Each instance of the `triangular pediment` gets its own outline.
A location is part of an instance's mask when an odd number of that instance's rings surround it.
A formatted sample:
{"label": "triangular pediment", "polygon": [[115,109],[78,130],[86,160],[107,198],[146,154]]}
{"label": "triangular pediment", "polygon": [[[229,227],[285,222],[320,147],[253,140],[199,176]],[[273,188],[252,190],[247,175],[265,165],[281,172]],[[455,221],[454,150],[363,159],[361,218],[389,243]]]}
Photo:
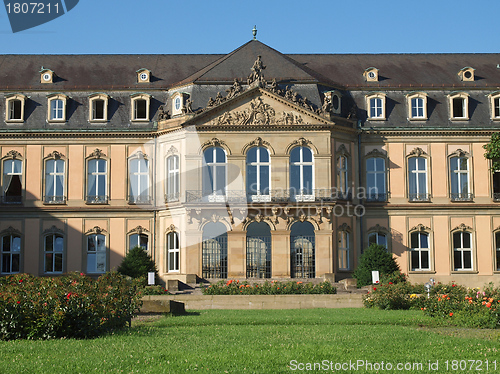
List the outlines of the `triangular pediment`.
{"label": "triangular pediment", "polygon": [[259,87],[255,87],[217,106],[207,109],[194,117],[183,125],[187,126],[225,128],[238,128],[267,127],[271,128],[332,126],[335,123],[329,120],[309,109],[303,107],[265,89]]}

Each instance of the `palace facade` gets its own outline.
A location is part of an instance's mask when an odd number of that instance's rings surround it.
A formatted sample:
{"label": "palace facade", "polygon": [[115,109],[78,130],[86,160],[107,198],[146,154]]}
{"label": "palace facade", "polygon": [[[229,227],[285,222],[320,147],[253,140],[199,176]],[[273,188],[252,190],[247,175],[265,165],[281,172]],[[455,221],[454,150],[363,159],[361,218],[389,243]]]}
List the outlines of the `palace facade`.
{"label": "palace facade", "polygon": [[285,55],[254,39],[226,55],[0,55],[0,184],[1,274],[23,272],[39,275],[51,275],[78,270],[94,276],[117,268],[128,249],[140,245],[154,258],[161,278],[193,283],[196,279],[241,278],[325,278],[337,280],[350,277],[363,250],[372,242],[386,246],[413,282],[453,281],[474,287],[500,280],[500,173],[492,173],[482,147],[500,127],[500,54],[379,54],[375,55],[305,54]]}

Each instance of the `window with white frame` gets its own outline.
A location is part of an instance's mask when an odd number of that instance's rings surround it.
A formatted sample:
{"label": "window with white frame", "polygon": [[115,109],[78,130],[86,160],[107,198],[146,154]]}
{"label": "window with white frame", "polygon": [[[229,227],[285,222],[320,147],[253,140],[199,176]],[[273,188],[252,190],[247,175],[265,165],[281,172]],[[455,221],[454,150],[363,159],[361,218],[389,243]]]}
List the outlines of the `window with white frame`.
{"label": "window with white frame", "polygon": [[179,236],[177,232],[171,232],[167,234],[167,243],[168,265],[168,272],[175,272],[179,271],[180,267],[179,262],[180,253]]}
{"label": "window with white frame", "polygon": [[450,94],[449,97],[450,115],[450,119],[455,120],[467,120],[469,115],[468,110],[469,96],[465,93],[456,93],[454,94]]}
{"label": "window with white frame", "polygon": [[61,203],[65,203],[66,199],[65,194],[65,161],[61,159],[48,159],[45,163],[45,190],[44,203],[52,203],[56,204]]}
{"label": "window with white frame", "polygon": [[180,192],[180,177],[179,156],[173,155],[166,158],[166,165],[167,169],[166,172],[167,176],[166,187],[166,197],[165,201],[168,202],[178,201]]}
{"label": "window with white frame", "polygon": [[337,160],[337,187],[342,194],[346,194],[349,190],[348,167],[348,158],[345,156],[340,156]]}
{"label": "window with white frame", "polygon": [[150,184],[149,165],[149,160],[143,157],[137,157],[129,160],[129,203],[135,204],[146,203],[150,203],[151,197],[149,193]]}
{"label": "window with white frame", "polygon": [[370,232],[368,236],[368,244],[370,245],[375,244],[383,246],[387,249],[388,248],[387,243],[387,236],[385,233],[375,232]]}
{"label": "window with white frame", "polygon": [[492,174],[493,194],[493,200],[496,201],[500,201],[500,171],[496,171]]}
{"label": "window with white frame", "polygon": [[456,156],[458,157],[450,157],[450,176],[451,198],[454,201],[467,201],[472,199],[472,195],[470,190],[469,179],[469,157]]}
{"label": "window with white frame", "polygon": [[102,273],[106,272],[107,268],[107,260],[106,241],[106,237],[101,234],[92,234],[87,236],[87,273]]}
{"label": "window with white frame", "polygon": [[338,266],[339,270],[349,270],[350,268],[349,256],[350,248],[350,236],[348,231],[338,231]]}
{"label": "window with white frame", "polygon": [[495,253],[496,259],[495,257],[496,263],[496,268],[495,266],[496,271],[500,271],[500,231],[499,231],[494,234],[495,236],[495,248],[496,248]]}
{"label": "window with white frame", "polygon": [[372,157],[366,159],[366,172],[367,200],[372,201],[387,201],[386,180],[386,168],[385,159],[381,157]]}
{"label": "window with white frame", "polygon": [[108,107],[108,102],[109,96],[105,94],[94,94],[89,97],[89,118],[90,122],[103,122],[107,121]]}
{"label": "window with white frame", "polygon": [[473,269],[472,256],[472,237],[471,233],[462,231],[458,231],[453,233],[453,262],[455,271],[464,271]]}
{"label": "window with white frame", "polygon": [[314,167],[313,154],[310,148],[301,146],[292,149],[290,153],[290,195],[296,197],[294,198],[303,200],[314,195]]}
{"label": "window with white frame", "polygon": [[67,96],[60,94],[55,94],[48,97],[48,122],[64,122],[66,119],[66,110]]}
{"label": "window with white frame", "polygon": [[410,235],[411,257],[411,262],[410,266],[412,271],[421,271],[430,270],[430,255],[429,238],[429,234],[425,232],[411,232]]}
{"label": "window with white frame", "polygon": [[60,234],[53,233],[55,234],[49,234],[44,237],[44,269],[45,273],[63,273],[64,249],[64,237]]}
{"label": "window with white frame", "polygon": [[410,157],[408,160],[408,196],[410,201],[429,201],[429,196],[427,188],[427,159],[424,157]]}
{"label": "window with white frame", "polygon": [[150,96],[146,94],[137,94],[132,96],[131,100],[132,106],[132,121],[149,121],[150,103]]}
{"label": "window with white frame", "polygon": [[1,259],[1,274],[11,274],[20,272],[21,253],[21,236],[14,234],[6,234],[1,237],[0,245]]}
{"label": "window with white frame", "polygon": [[136,247],[139,247],[146,251],[148,251],[148,244],[149,240],[148,235],[140,233],[134,233],[136,234],[131,234],[129,237],[129,250]]}
{"label": "window with white frame", "polygon": [[247,153],[246,161],[247,173],[246,177],[247,179],[247,193],[254,200],[260,199],[260,195],[269,196],[270,182],[270,158],[269,151],[263,147],[251,147]]}
{"label": "window with white frame", "polygon": [[97,159],[92,159],[88,160],[88,164],[87,185],[87,195],[86,199],[87,203],[92,204],[104,204],[108,202],[107,191],[107,160],[99,158]]}
{"label": "window with white frame", "polygon": [[489,95],[490,107],[490,111],[491,119],[494,120],[500,120],[500,92],[497,91]]}
{"label": "window with white frame", "polygon": [[24,122],[24,111],[26,96],[19,94],[14,94],[6,97],[6,122]]}
{"label": "window with white frame", "polygon": [[202,184],[203,196],[208,198],[209,200],[218,196],[222,198],[226,195],[227,166],[226,161],[226,153],[224,149],[219,147],[208,147],[203,154],[203,161]]}
{"label": "window with white frame", "polygon": [[385,104],[386,98],[384,94],[376,94],[367,97],[367,104],[368,118],[372,120],[378,120],[376,119],[385,120]]}
{"label": "window with white frame", "polygon": [[415,93],[407,95],[408,115],[409,120],[423,120],[427,118],[427,97],[426,93]]}
{"label": "window with white frame", "polygon": [[7,159],[3,161],[3,168],[2,201],[4,203],[22,203],[22,161],[17,159]]}

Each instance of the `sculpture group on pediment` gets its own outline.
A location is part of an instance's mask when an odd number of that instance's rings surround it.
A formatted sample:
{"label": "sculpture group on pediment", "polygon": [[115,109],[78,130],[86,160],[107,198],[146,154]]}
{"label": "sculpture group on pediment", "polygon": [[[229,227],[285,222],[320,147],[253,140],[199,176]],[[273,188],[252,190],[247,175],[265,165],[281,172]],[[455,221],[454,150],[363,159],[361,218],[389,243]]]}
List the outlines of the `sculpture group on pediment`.
{"label": "sculpture group on pediment", "polygon": [[243,91],[241,90],[243,90],[241,85],[237,79],[234,79],[234,82],[232,86],[227,90],[225,91],[228,93],[226,97],[226,99],[230,99],[233,98]]}
{"label": "sculpture group on pediment", "polygon": [[247,84],[250,86],[254,84],[258,84],[260,86],[265,86],[266,84],[262,71],[267,67],[263,65],[261,58],[261,56],[259,55],[251,68],[252,72],[248,77],[247,80]]}
{"label": "sculpture group on pediment", "polygon": [[170,114],[168,110],[166,109],[164,105],[161,105],[158,110],[158,113],[157,118],[158,122],[170,119]]}

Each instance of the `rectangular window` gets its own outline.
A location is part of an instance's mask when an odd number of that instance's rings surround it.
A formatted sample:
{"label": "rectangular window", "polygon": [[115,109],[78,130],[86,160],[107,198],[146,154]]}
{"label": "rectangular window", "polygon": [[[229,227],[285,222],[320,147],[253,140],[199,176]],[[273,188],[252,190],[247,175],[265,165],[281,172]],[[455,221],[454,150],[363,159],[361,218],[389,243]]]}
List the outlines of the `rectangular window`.
{"label": "rectangular window", "polygon": [[9,160],[4,160],[3,165],[2,203],[22,203],[22,161],[15,159],[11,159]]}
{"label": "rectangular window", "polygon": [[107,161],[103,159],[93,159],[88,161],[87,189],[87,203],[92,204],[104,204],[108,201],[106,192],[107,190]]}
{"label": "rectangular window", "polygon": [[149,163],[147,159],[141,158],[138,158],[130,160],[130,168],[129,179],[130,186],[129,203],[150,203],[149,186]]}
{"label": "rectangular window", "polygon": [[100,99],[96,99],[92,101],[92,119],[95,120],[105,120],[104,115],[105,117],[105,101]]}
{"label": "rectangular window", "polygon": [[426,158],[422,157],[412,157],[408,159],[408,173],[409,195],[409,201],[429,201],[429,196],[427,192],[427,162]]}
{"label": "rectangular window", "polygon": [[100,234],[95,234],[87,236],[87,273],[104,273],[106,270],[106,259],[107,255],[106,250],[106,243],[105,236]]}
{"label": "rectangular window", "polygon": [[172,232],[167,235],[168,264],[168,271],[179,271],[179,257],[180,253],[179,240],[178,233]]}
{"label": "rectangular window", "polygon": [[494,118],[499,118],[500,116],[500,98],[495,98],[493,101],[494,108],[493,109]]}
{"label": "rectangular window", "polygon": [[378,157],[374,158],[368,158],[366,161],[367,195],[367,200],[372,201],[387,201],[386,184],[386,180],[385,159]]}
{"label": "rectangular window", "polygon": [[497,171],[493,173],[493,197],[494,201],[500,201],[500,172],[498,171]]}
{"label": "rectangular window", "polygon": [[463,98],[453,98],[452,103],[452,117],[455,118],[464,118],[465,116],[465,99]]}
{"label": "rectangular window", "polygon": [[412,98],[411,101],[411,117],[414,118],[424,118],[424,99],[422,98]]}
{"label": "rectangular window", "polygon": [[499,271],[500,271],[500,232],[496,232],[495,235],[496,259],[496,270]]}
{"label": "rectangular window", "polygon": [[370,101],[370,117],[373,118],[381,118],[383,115],[383,109],[382,104],[383,106],[383,100],[380,98],[371,98]]}
{"label": "rectangular window", "polygon": [[50,234],[45,237],[45,247],[44,268],[46,273],[62,273],[63,269],[64,240],[63,236],[58,234]]}
{"label": "rectangular window", "polygon": [[469,184],[468,157],[451,157],[450,160],[450,173],[451,193],[451,197],[452,201],[468,201],[472,199],[472,194],[470,193]]}
{"label": "rectangular window", "polygon": [[349,233],[346,231],[339,231],[338,236],[338,264],[339,270],[350,270],[349,257]]}
{"label": "rectangular window", "polygon": [[9,101],[9,105],[8,112],[9,113],[8,118],[10,120],[22,120],[22,104],[21,100],[19,100],[13,99]]}
{"label": "rectangular window", "polygon": [[430,270],[429,241],[429,234],[420,232],[414,232],[410,234],[411,254],[411,271]]}
{"label": "rectangular window", "polygon": [[0,242],[1,250],[1,272],[4,274],[19,273],[20,269],[21,238],[16,235],[7,235],[2,237]]}
{"label": "rectangular window", "polygon": [[134,101],[134,110],[135,118],[133,119],[140,120],[146,120],[147,118],[147,104],[146,100],[142,99],[137,99],[135,100]]}
{"label": "rectangular window", "polygon": [[65,203],[66,199],[64,195],[65,187],[64,189],[65,179],[65,164],[64,160],[58,160],[52,159],[46,161],[45,182],[45,196],[44,203]]}
{"label": "rectangular window", "polygon": [[53,120],[64,120],[64,101],[60,99],[54,99],[50,101],[50,114],[51,112],[50,119]]}
{"label": "rectangular window", "polygon": [[180,188],[179,169],[179,156],[171,156],[166,159],[167,167],[167,188],[165,201],[168,202],[178,201],[179,199]]}
{"label": "rectangular window", "polygon": [[467,232],[456,232],[453,234],[454,264],[454,271],[472,270],[472,257],[471,238],[471,234]]}

